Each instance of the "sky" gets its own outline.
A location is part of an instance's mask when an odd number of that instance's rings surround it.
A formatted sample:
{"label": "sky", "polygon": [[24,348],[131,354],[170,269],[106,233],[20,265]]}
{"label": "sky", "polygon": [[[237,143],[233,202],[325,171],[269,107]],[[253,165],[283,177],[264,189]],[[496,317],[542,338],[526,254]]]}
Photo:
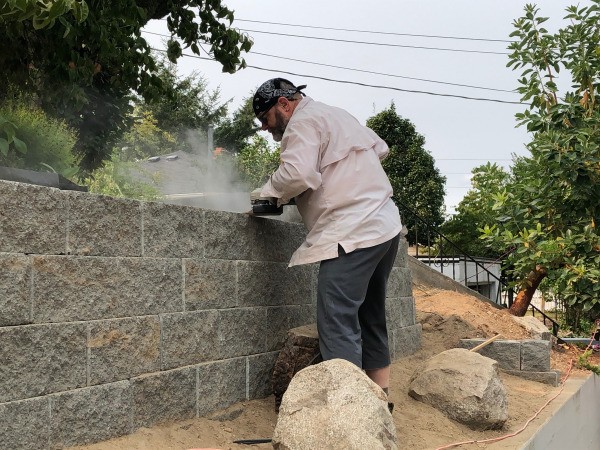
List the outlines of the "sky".
{"label": "sky", "polygon": [[[470,187],[470,175],[473,168],[491,161],[508,168],[513,155],[527,155],[526,144],[531,139],[524,128],[516,128],[514,114],[525,110],[524,105],[472,100],[348,84],[343,81],[391,87],[397,89],[518,102],[520,97],[515,91],[520,72],[506,67],[508,60],[507,42],[484,41],[479,39],[507,41],[513,29],[513,20],[522,16],[526,2],[487,0],[398,0],[376,1],[350,0],[338,1],[306,0],[300,1],[280,0],[221,0],[236,13],[233,26],[246,32],[255,40],[251,52],[244,57],[248,65],[268,69],[247,68],[234,74],[222,73],[220,63],[185,57],[178,61],[179,74],[186,75],[195,71],[204,76],[211,90],[220,89],[222,100],[231,100],[229,108],[231,113],[267,79],[282,76],[297,85],[308,84],[305,93],[316,100],[346,109],[362,123],[394,102],[398,114],[414,123],[418,132],[425,137],[425,148],[434,157],[436,166],[447,179],[445,190],[446,213],[451,215]],[[545,25],[551,32],[564,24],[565,8],[572,3],[555,0],[537,1],[541,16],[551,17]],[[156,33],[168,34],[166,21],[151,21],[144,30]],[[143,36],[153,47],[164,48],[164,38],[147,33]],[[487,90],[413,80],[400,77],[415,78],[503,90]],[[381,75],[310,64],[317,63],[386,74]],[[379,34],[351,31],[327,30],[313,27],[321,27],[379,32]],[[471,51],[465,52],[404,47],[400,46],[426,47]],[[280,34],[320,37],[330,40],[299,38]],[[340,40],[373,42],[386,45],[340,42]],[[444,38],[400,36],[400,34],[439,36]],[[272,22],[300,25],[290,26],[263,23]],[[328,82],[308,75],[336,80]],[[579,6],[590,5],[590,1],[580,1]],[[290,58],[307,62],[292,61],[280,58]]]}

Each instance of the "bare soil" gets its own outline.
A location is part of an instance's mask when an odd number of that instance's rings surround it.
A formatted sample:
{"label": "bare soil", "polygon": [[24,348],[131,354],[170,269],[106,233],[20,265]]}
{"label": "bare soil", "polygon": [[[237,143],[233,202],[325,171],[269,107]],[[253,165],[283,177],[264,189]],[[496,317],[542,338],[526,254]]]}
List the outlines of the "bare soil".
{"label": "bare soil", "polygon": [[[424,360],[445,350],[456,347],[460,338],[491,337],[499,333],[507,339],[529,339],[527,331],[515,322],[508,313],[470,296],[450,291],[438,290],[425,286],[414,286],[418,320],[423,326],[422,347],[417,353],[393,363],[390,390],[391,401],[396,405],[393,413],[400,448],[421,449],[435,449],[459,442],[495,438],[516,432],[550,399],[559,393],[559,388],[500,373],[508,393],[509,418],[502,430],[477,432],[448,418],[432,407],[414,400],[407,395],[410,378]],[[234,440],[271,438],[277,419],[274,409],[274,397],[240,403],[206,417],[141,429],[130,435],[91,445],[72,448],[83,450],[171,450],[206,449],[271,449],[271,444],[255,444],[251,445],[233,444]],[[573,367],[570,371],[571,361],[577,361],[578,350],[555,345],[551,357],[552,368],[560,370],[564,377],[569,372],[570,378],[585,377],[590,373]],[[462,449],[488,448],[499,449],[516,449],[518,436],[497,442],[460,445]],[[552,403],[526,428],[530,435],[558,405],[558,400]],[[600,360],[596,352],[591,362],[598,364]]]}

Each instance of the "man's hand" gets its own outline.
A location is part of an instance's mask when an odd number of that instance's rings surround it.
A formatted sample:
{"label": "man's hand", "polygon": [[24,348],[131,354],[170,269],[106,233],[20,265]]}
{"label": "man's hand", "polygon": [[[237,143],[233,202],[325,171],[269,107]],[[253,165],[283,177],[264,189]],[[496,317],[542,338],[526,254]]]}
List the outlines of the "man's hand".
{"label": "man's hand", "polygon": [[251,203],[255,202],[257,200],[264,200],[268,201],[272,204],[277,205],[277,199],[274,197],[263,197],[261,196],[261,192],[262,188],[258,188],[251,191],[250,195],[250,199]]}

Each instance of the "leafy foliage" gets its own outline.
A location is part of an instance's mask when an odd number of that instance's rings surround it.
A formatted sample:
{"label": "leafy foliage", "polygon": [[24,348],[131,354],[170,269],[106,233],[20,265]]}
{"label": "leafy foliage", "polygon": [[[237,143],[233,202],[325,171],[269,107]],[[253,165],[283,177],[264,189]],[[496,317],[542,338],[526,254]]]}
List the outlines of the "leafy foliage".
{"label": "leafy foliage", "polygon": [[248,143],[249,138],[255,134],[259,129],[255,122],[255,115],[252,106],[252,95],[244,100],[239,109],[235,111],[232,118],[227,118],[223,120],[215,131],[215,141],[217,145],[225,148],[231,152],[236,153],[240,152]]}
{"label": "leafy foliage", "polygon": [[433,157],[424,149],[425,141],[424,137],[416,131],[415,127],[409,120],[398,116],[393,102],[389,108],[368,119],[367,126],[374,130],[389,146],[390,151],[387,157],[382,163],[394,190],[394,200],[397,204],[403,217],[403,222],[409,230],[408,239],[413,243],[415,239],[415,225],[421,225],[417,220],[405,207],[409,208],[433,227],[438,227],[443,223],[444,189],[445,179],[436,167]]}
{"label": "leafy foliage", "polygon": [[258,187],[265,183],[269,175],[276,171],[280,163],[280,148],[271,148],[265,138],[257,134],[252,139],[236,156],[236,165],[244,180],[251,186]]}
{"label": "leafy foliage", "polygon": [[122,161],[133,161],[171,152],[175,149],[176,141],[172,135],[158,127],[157,121],[151,111],[140,111],[136,115],[132,127],[125,133],[121,142],[121,150],[118,155]]}

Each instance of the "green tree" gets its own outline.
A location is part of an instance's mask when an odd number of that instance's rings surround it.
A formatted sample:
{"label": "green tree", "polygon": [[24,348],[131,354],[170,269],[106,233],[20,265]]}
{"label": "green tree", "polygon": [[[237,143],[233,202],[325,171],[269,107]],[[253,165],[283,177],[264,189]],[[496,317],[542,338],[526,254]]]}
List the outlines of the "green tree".
{"label": "green tree", "polygon": [[174,136],[158,127],[157,121],[151,111],[134,111],[136,114],[132,127],[123,135],[123,139],[120,143],[120,151],[116,152],[120,160],[129,162],[147,158],[153,156],[169,153],[176,149],[176,140]]}
{"label": "green tree", "polygon": [[[232,72],[246,65],[240,53],[249,50],[252,44],[250,38],[231,27],[234,17],[233,12],[221,4],[221,0],[124,0],[106,1],[92,0],[76,2],[64,0],[36,2],[13,0],[3,6],[0,24],[0,65],[6,80],[26,90],[36,93],[44,110],[67,120],[69,124],[78,130],[78,140],[75,150],[81,159],[80,164],[83,169],[90,170],[99,166],[111,155],[113,146],[128,127],[132,105],[128,97],[132,92],[148,100],[163,95],[163,85],[150,47],[141,34],[142,27],[150,20],[166,18],[168,29],[174,38],[168,42],[167,56],[174,63],[182,54],[182,44],[196,54],[200,53],[200,44],[207,43],[214,58],[222,64],[224,72]],[[0,99],[7,94],[1,85]]]}
{"label": "green tree", "polygon": [[375,131],[387,144],[390,150],[389,155],[382,163],[394,190],[394,200],[401,211],[403,222],[409,230],[408,238],[411,243],[416,240],[415,231],[416,227],[423,229],[423,226],[406,207],[413,211],[430,225],[438,228],[444,221],[443,213],[444,209],[444,185],[446,180],[435,166],[435,162],[432,156],[424,149],[425,138],[417,132],[414,125],[407,119],[400,117],[397,113],[393,102],[389,108],[368,119],[367,126]]}
{"label": "green tree", "polygon": [[266,182],[269,175],[276,171],[280,163],[280,150],[279,146],[274,148],[270,146],[267,140],[262,136],[255,134],[250,143],[245,146],[235,157],[237,167],[244,180],[248,183],[250,187],[259,187]]}
{"label": "green tree", "polygon": [[[509,47],[512,51],[508,65],[522,71],[519,90],[523,101],[530,102],[527,110],[517,115],[518,123],[526,126],[532,137],[528,146],[531,156],[520,160],[512,170],[512,181],[506,189],[495,196],[495,208],[501,224],[485,228],[485,237],[499,248],[515,247],[507,263],[521,289],[510,311],[517,316],[524,314],[539,283],[544,279],[563,300],[571,311],[589,311],[600,306],[600,238],[597,228],[600,210],[600,99],[597,88],[600,83],[600,0],[592,0],[592,6],[580,8],[573,6],[566,8],[568,23],[555,33],[548,32],[542,25],[547,19],[538,16],[538,9],[532,5],[525,6],[525,16],[514,21],[515,30],[511,35],[516,39]],[[569,88],[559,95],[556,77],[560,70],[569,80]]]}
{"label": "green tree", "polygon": [[238,153],[248,144],[249,138],[253,136],[260,128],[256,123],[255,115],[252,106],[253,97],[251,96],[244,100],[241,106],[234,112],[232,117],[225,118],[215,130],[215,141],[217,145],[223,147],[229,151],[234,153]]}

